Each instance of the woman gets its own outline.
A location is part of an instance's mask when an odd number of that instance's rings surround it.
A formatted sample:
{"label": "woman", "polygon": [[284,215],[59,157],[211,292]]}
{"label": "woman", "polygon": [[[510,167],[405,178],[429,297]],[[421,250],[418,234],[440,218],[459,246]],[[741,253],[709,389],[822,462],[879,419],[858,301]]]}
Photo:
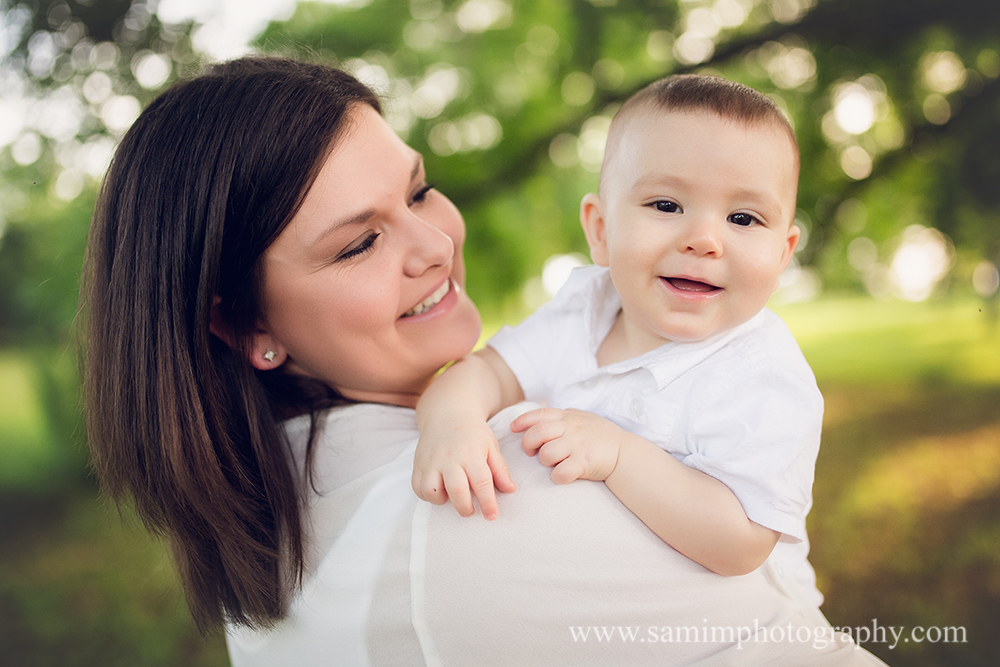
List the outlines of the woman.
{"label": "woman", "polygon": [[[83,297],[87,309],[86,378],[88,433],[95,468],[105,488],[116,500],[130,494],[149,529],[169,537],[195,620],[206,630],[225,624],[234,665],[377,664],[593,664],[864,663],[875,660],[836,635],[818,612],[804,608],[782,592],[780,572],[762,570],[739,578],[718,578],[666,548],[600,485],[581,483],[556,489],[536,461],[514,455],[518,444],[497,416],[518,491],[502,498],[501,519],[494,523],[461,521],[450,510],[417,503],[408,485],[416,434],[412,406],[438,368],[470,351],[480,332],[478,313],[462,289],[464,221],[451,203],[427,183],[420,156],[395,136],[379,114],[379,102],[362,84],[336,69],[278,59],[248,58],[220,66],[163,94],[143,113],[123,139],[105,182],[89,241]],[[592,625],[629,627],[620,641],[586,640]]]}

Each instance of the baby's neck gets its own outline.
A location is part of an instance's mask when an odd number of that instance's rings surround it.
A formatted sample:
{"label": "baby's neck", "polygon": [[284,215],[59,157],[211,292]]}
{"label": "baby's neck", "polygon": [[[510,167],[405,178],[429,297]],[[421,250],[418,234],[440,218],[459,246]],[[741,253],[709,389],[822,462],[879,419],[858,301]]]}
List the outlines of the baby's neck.
{"label": "baby's neck", "polygon": [[629,328],[626,324],[621,311],[619,311],[615,321],[607,335],[597,350],[596,357],[599,368],[640,356],[671,341],[664,338],[630,335]]}

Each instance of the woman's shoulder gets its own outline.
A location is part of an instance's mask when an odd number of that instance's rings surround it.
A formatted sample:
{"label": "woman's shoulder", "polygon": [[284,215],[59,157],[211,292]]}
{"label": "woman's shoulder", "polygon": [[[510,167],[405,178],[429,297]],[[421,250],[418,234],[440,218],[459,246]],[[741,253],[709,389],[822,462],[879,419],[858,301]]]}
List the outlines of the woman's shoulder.
{"label": "woman's shoulder", "polygon": [[[316,490],[331,491],[395,459],[415,443],[418,437],[414,410],[398,406],[373,403],[358,403],[332,408],[316,415],[317,431],[312,454],[312,479]],[[301,415],[285,422],[284,427],[297,469],[304,471],[307,459],[306,452],[312,420],[310,415]]]}

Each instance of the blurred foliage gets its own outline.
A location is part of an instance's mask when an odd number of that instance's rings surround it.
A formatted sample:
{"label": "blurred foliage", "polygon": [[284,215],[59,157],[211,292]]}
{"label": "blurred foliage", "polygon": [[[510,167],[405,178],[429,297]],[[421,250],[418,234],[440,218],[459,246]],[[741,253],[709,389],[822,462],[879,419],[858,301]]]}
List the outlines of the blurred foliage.
{"label": "blurred foliage", "polygon": [[[297,3],[294,12],[269,24],[253,43],[258,51],[340,63],[384,95],[388,122],[426,157],[429,178],[461,208],[468,223],[469,291],[489,319],[511,321],[535,304],[525,291],[553,253],[587,252],[576,218],[580,196],[595,189],[607,123],[619,104],[641,86],[673,72],[719,73],[768,93],[786,112],[796,128],[802,154],[798,220],[808,233],[796,257],[807,288],[791,300],[826,290],[823,303],[795,304],[783,313],[804,343],[828,399],[828,420],[820,469],[810,530],[834,623],[963,624],[978,633],[975,646],[926,646],[882,654],[893,664],[996,664],[996,649],[981,642],[1000,612],[998,608],[996,437],[998,296],[978,305],[969,294],[974,269],[1000,260],[1000,5],[993,0],[348,0]],[[206,647],[196,640],[161,551],[140,534],[123,536],[77,509],[84,467],[74,352],[78,281],[88,223],[99,183],[116,141],[138,111],[166,86],[199,70],[213,47],[212,34],[192,21],[162,21],[155,0],[0,0],[0,379],[0,519],[0,619],[17,661],[34,664],[208,664],[224,660],[218,641]],[[926,294],[953,297],[919,307],[894,301],[860,301],[849,294],[893,295],[892,265],[913,224],[942,232],[932,238],[945,257]],[[118,580],[94,563],[116,563]],[[120,547],[129,553],[123,565],[111,555]]]}
{"label": "blurred foliage", "polygon": [[[372,0],[341,3],[300,2],[288,19],[272,22],[255,42],[258,50],[340,63],[385,95],[389,122],[426,157],[430,177],[463,209],[469,223],[470,291],[487,314],[521,305],[521,289],[551,254],[587,250],[576,220],[580,195],[595,188],[607,121],[621,102],[646,83],[673,72],[715,72],[746,83],[772,96],[794,121],[802,151],[799,222],[808,233],[797,257],[827,289],[887,291],[884,273],[905,227],[916,224],[940,229],[948,246],[950,275],[939,287],[968,286],[973,269],[982,259],[1000,260],[1000,160],[1000,4],[989,0],[623,0]],[[136,111],[166,85],[198,69],[205,56],[196,46],[197,25],[162,23],[152,0],[0,0],[4,29],[2,81],[8,117],[17,121],[0,131],[0,224],[5,228],[0,247],[0,344],[66,336],[75,300],[74,280],[94,191],[114,142]],[[850,243],[861,236],[872,250],[862,263],[848,261]]]}
{"label": "blurred foliage", "polygon": [[[580,194],[595,188],[604,127],[619,103],[645,84],[669,73],[691,71],[719,73],[768,93],[787,111],[797,130],[803,154],[799,220],[809,233],[798,261],[815,267],[828,287],[859,288],[869,267],[858,269],[847,263],[847,246],[859,235],[872,239],[879,252],[875,263],[885,266],[903,228],[915,224],[939,228],[959,244],[963,254],[954,274],[966,283],[976,260],[1000,253],[1000,221],[996,215],[1000,105],[1000,5],[986,0],[864,0],[800,0],[700,2],[598,1],[441,3],[434,0],[374,0],[360,9],[301,3],[292,19],[271,25],[258,41],[260,49],[339,61],[388,96],[390,122],[428,158],[428,169],[469,220],[470,291],[487,308],[516,292],[553,252],[587,251],[576,222]],[[837,101],[852,93],[874,116],[851,134],[835,124]]]}

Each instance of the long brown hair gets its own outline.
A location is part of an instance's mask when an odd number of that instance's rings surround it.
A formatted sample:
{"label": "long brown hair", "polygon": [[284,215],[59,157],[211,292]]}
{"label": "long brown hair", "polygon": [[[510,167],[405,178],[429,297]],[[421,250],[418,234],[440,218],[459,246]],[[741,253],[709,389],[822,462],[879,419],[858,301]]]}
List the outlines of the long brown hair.
{"label": "long brown hair", "polygon": [[[342,134],[353,105],[380,106],[370,90],[346,73],[330,67],[274,58],[250,57],[215,66],[201,76],[171,88],[149,105],[122,139],[105,180],[90,232],[80,301],[86,318],[84,343],[87,431],[94,469],[106,493],[120,503],[130,496],[147,528],[169,538],[193,616],[204,631],[226,622],[260,627],[282,618],[293,586],[302,579],[303,533],[300,516],[302,474],[292,469],[288,445],[279,422],[292,414],[313,413],[341,401],[327,386],[278,371],[256,372],[249,363],[250,340],[260,316],[261,256],[295,214],[328,153]],[[210,312],[215,298],[231,339],[227,345],[209,333]]]}

